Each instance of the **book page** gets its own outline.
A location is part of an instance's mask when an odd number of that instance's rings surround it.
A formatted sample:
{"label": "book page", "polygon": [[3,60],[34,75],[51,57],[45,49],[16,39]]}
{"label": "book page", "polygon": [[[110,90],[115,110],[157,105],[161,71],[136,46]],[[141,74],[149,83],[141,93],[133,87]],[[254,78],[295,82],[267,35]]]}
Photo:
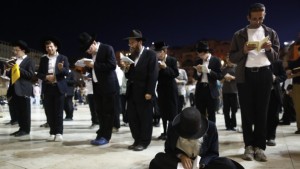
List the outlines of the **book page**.
{"label": "book page", "polygon": [[130,63],[130,64],[134,63],[134,61],[130,59],[130,58],[126,56],[122,56],[121,59],[121,61]]}
{"label": "book page", "polygon": [[[201,157],[198,155],[193,162],[193,164],[192,169],[199,169],[200,167],[200,163]],[[181,162],[179,162],[177,166],[177,169],[184,169],[184,168]]]}
{"label": "book page", "polygon": [[248,41],[247,44],[248,45],[255,47],[258,52],[260,51],[263,44],[269,40],[269,36],[266,36],[265,38],[260,41]]}
{"label": "book page", "polygon": [[258,45],[257,51],[260,51],[263,44],[267,42],[269,40],[269,36],[267,36],[259,42],[259,47]]}

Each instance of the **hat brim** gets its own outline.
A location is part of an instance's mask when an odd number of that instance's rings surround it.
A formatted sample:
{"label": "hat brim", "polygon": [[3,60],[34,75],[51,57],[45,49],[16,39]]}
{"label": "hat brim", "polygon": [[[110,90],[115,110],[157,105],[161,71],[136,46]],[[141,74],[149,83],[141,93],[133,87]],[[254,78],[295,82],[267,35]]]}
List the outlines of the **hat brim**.
{"label": "hat brim", "polygon": [[135,37],[127,37],[122,40],[136,39],[138,40],[139,39],[143,41],[144,43],[146,40],[146,38],[141,37],[143,38]]}
{"label": "hat brim", "polygon": [[160,51],[168,48],[170,46],[164,46],[160,48],[154,48],[154,51]]}
{"label": "hat brim", "polygon": [[57,50],[58,52],[61,48],[61,43],[59,39],[57,37],[53,36],[47,36],[43,38],[42,37],[41,44],[42,48],[44,52],[47,52],[45,48],[45,43],[46,41],[50,41],[54,43],[54,44],[57,48]]}
{"label": "hat brim", "polygon": [[172,123],[172,125],[175,129],[175,130],[179,135],[181,137],[188,139],[198,139],[200,138],[207,132],[208,128],[208,121],[202,114],[201,117],[201,123],[200,121],[201,127],[200,125],[196,133],[191,134],[193,135],[184,132],[180,130],[180,125],[179,125],[181,120],[180,115],[179,113],[174,119]]}

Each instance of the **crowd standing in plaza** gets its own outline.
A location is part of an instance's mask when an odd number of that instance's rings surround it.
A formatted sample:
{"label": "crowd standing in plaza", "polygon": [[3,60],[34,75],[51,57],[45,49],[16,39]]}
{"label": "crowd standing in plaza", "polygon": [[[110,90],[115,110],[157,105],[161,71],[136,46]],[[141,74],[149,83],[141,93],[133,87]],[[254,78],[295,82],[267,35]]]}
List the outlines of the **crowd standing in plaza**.
{"label": "crowd standing in plaza", "polygon": [[[225,157],[219,157],[219,143],[216,125],[216,115],[222,98],[224,119],[226,130],[235,131],[237,127],[236,113],[239,107],[241,111],[242,131],[245,151],[242,155],[243,160],[264,162],[268,160],[265,154],[266,146],[276,146],[276,127],[281,124],[291,124],[293,111],[296,115],[297,129],[294,134],[300,134],[300,78],[298,70],[300,66],[300,57],[293,61],[279,59],[280,51],[279,37],[275,30],[263,24],[266,14],[266,7],[260,3],[250,5],[247,17],[249,24],[235,32],[232,39],[230,50],[222,65],[221,59],[213,55],[213,50],[207,42],[198,41],[192,51],[196,53],[197,59],[193,66],[192,85],[194,92],[189,91],[187,73],[177,59],[168,54],[168,45],[163,41],[156,41],[150,49],[144,46],[146,40],[141,31],[134,28],[124,40],[129,46],[129,55],[117,61],[113,47],[96,40],[97,36],[86,32],[80,33],[78,37],[79,47],[82,53],[87,55],[80,63],[84,71],[82,85],[76,82],[74,72],[74,65],[70,65],[68,57],[60,53],[61,45],[58,37],[50,36],[42,38],[42,49],[45,54],[41,57],[36,76],[34,61],[26,55],[30,52],[27,43],[21,40],[12,43],[12,52],[14,56],[5,66],[6,75],[10,78],[10,83],[7,93],[7,97],[11,119],[6,125],[19,124],[19,130],[9,135],[16,137],[24,137],[30,134],[31,122],[31,109],[30,98],[34,93],[36,98],[41,98],[47,121],[42,127],[49,127],[49,137],[45,140],[63,142],[63,121],[73,121],[73,114],[77,103],[89,104],[89,109],[91,113],[91,128],[99,127],[96,133],[96,137],[90,141],[91,146],[108,147],[112,138],[112,133],[117,131],[122,126],[129,126],[132,138],[132,144],[128,146],[128,150],[143,151],[149,147],[152,139],[153,125],[158,125],[161,117],[163,132],[157,139],[165,140],[165,152],[158,153],[150,163],[150,168],[156,169],[161,168],[176,169],[179,162],[185,169],[191,169],[194,160],[200,157],[199,168],[213,169],[220,167],[234,169],[244,168],[235,161]],[[283,94],[281,85],[288,77],[293,78],[292,83]],[[41,91],[33,90],[39,83],[31,81],[35,75],[41,83]],[[284,114],[280,122],[278,115],[283,106]],[[119,120],[122,113],[123,125]],[[286,55],[292,55],[291,48]],[[63,110],[67,114],[63,119]],[[262,44],[254,43],[262,40]],[[190,106],[185,108],[188,101]],[[297,54],[300,55],[300,47]]]}

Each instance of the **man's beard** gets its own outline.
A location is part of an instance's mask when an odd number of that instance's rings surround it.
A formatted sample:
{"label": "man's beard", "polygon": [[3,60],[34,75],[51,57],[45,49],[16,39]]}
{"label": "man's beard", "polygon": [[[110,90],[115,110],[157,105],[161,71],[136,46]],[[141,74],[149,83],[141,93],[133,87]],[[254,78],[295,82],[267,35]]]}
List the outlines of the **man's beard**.
{"label": "man's beard", "polygon": [[136,58],[137,58],[140,52],[140,50],[137,46],[136,48],[131,48],[130,52],[131,50],[131,57],[135,59]]}

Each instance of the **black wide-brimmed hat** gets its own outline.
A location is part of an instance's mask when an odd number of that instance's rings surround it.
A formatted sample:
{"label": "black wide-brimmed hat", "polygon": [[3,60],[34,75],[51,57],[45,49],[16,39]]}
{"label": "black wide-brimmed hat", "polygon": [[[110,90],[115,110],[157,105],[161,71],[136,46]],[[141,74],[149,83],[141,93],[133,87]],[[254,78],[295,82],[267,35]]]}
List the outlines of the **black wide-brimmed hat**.
{"label": "black wide-brimmed hat", "polygon": [[11,43],[12,46],[18,46],[20,49],[25,51],[25,53],[30,53],[30,49],[25,41],[21,40],[18,40]]}
{"label": "black wide-brimmed hat", "polygon": [[84,33],[79,34],[78,41],[79,39],[80,46],[80,50],[85,52],[85,51],[89,49],[89,48],[95,40],[96,38],[96,34],[93,34],[91,35],[86,32],[82,32]]}
{"label": "black wide-brimmed hat", "polygon": [[136,29],[135,29],[131,31],[129,37],[124,38],[124,40],[133,39],[142,40],[143,42],[147,40],[143,37],[143,36],[141,31]]}
{"label": "black wide-brimmed hat", "polygon": [[154,42],[153,46],[155,51],[160,51],[169,47],[168,46],[164,41],[156,41],[158,42]]}
{"label": "black wide-brimmed hat", "polygon": [[206,52],[210,51],[210,49],[208,43],[203,41],[199,41],[199,43],[198,41],[195,47],[195,50],[200,53],[202,52]]}
{"label": "black wide-brimmed hat", "polygon": [[41,40],[41,46],[44,52],[46,52],[46,48],[45,44],[46,45],[45,43],[48,41],[50,41],[57,47],[57,51],[59,51],[61,48],[61,44],[60,40],[55,36],[49,35],[48,36],[44,36]]}
{"label": "black wide-brimmed hat", "polygon": [[188,107],[188,108],[183,109],[181,113],[176,116],[173,121],[172,124],[175,130],[179,135],[181,137],[188,139],[196,139],[200,138],[207,132],[208,128],[208,121],[196,108],[192,107]]}

